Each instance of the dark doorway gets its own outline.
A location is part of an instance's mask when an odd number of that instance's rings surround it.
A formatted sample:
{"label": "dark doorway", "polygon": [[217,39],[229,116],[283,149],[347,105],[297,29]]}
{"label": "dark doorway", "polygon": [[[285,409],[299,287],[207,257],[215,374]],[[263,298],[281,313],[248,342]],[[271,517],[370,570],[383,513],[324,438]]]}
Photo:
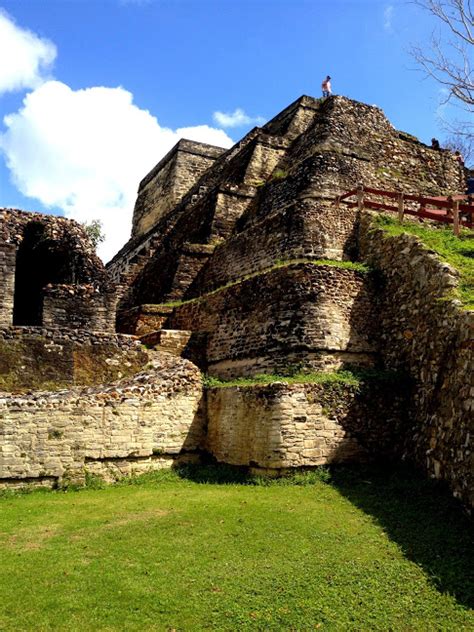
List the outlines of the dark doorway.
{"label": "dark doorway", "polygon": [[15,325],[42,325],[43,288],[50,283],[75,283],[75,253],[65,244],[50,238],[44,225],[39,222],[31,222],[25,227],[23,239],[18,249],[16,262],[14,308],[13,321]]}

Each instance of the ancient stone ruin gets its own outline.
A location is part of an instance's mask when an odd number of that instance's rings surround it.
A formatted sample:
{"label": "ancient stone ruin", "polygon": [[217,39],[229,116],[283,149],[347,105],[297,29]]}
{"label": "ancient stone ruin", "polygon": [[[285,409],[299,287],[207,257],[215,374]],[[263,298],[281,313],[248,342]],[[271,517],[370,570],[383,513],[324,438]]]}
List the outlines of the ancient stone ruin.
{"label": "ancient stone ruin", "polygon": [[[255,128],[229,150],[183,140],[140,182],[130,240],[105,268],[94,254],[82,227],[70,220],[4,208],[0,218],[0,485],[80,483],[89,472],[109,479],[205,457],[270,473],[330,463],[376,459],[406,459],[433,477],[444,480],[468,508],[474,504],[471,444],[473,432],[473,314],[449,296],[458,275],[412,236],[390,237],[373,225],[373,215],[359,208],[339,208],[334,198],[358,185],[435,196],[465,191],[463,168],[448,151],[433,150],[408,134],[395,130],[380,109],[340,97],[318,100],[304,95],[261,128]],[[244,386],[205,386],[202,374],[223,380],[267,374],[288,375],[294,372],[331,372],[349,367],[374,369],[358,384],[274,381]]]}

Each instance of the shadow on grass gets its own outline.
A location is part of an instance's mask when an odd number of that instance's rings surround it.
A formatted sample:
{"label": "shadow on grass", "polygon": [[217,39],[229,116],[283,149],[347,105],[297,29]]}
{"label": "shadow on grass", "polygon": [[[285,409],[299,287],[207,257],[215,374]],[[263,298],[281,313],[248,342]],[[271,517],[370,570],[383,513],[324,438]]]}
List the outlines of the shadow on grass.
{"label": "shadow on grass", "polygon": [[363,512],[373,517],[384,530],[390,539],[398,545],[406,558],[423,568],[433,584],[440,592],[449,594],[465,607],[474,608],[474,540],[471,520],[463,513],[460,505],[443,486],[423,477],[413,469],[400,466],[392,467],[371,465],[339,466],[302,471],[277,479],[270,479],[249,474],[245,468],[211,463],[207,465],[178,467],[176,471],[179,477],[201,484],[293,485],[310,485],[323,482],[329,484]]}
{"label": "shadow on grass", "polygon": [[423,568],[439,591],[451,595],[461,604],[474,609],[474,543],[472,523],[468,517],[463,514],[460,506],[443,486],[422,477],[412,469],[399,467],[391,469],[373,466],[359,467],[337,467],[331,471],[331,484],[354,505],[374,518],[392,540],[397,543],[406,558]]}

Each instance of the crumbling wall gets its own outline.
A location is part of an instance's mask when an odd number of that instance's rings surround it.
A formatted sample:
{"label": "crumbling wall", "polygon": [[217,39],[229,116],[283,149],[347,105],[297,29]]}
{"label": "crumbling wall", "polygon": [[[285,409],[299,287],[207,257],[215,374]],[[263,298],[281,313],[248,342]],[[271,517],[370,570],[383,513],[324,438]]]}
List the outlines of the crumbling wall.
{"label": "crumbling wall", "polygon": [[14,298],[15,264],[16,254],[16,245],[9,243],[0,243],[0,326],[7,326],[11,325],[13,320]]}
{"label": "crumbling wall", "polygon": [[279,262],[301,259],[329,259],[338,260],[351,258],[356,248],[357,211],[350,209],[342,213],[330,201],[305,200],[300,202],[294,202],[276,214],[262,219],[244,231],[234,234],[222,244],[218,245],[199,275],[185,295],[188,298],[206,293],[250,274],[270,268]]}
{"label": "crumbling wall", "polygon": [[474,434],[474,313],[463,309],[458,301],[452,299],[451,293],[458,283],[458,273],[421,244],[417,238],[407,234],[397,237],[389,237],[382,229],[373,230],[369,214],[364,214],[361,226],[361,256],[382,273],[385,285],[380,297],[381,354],[387,367],[404,370],[413,378],[415,387],[409,413],[411,424],[406,430],[404,451],[406,458],[414,461],[430,475],[446,481],[456,497],[460,497],[467,506],[474,506],[474,492],[472,438]]}
{"label": "crumbling wall", "polygon": [[[269,178],[277,163],[283,156],[291,141],[309,125],[315,113],[314,99],[307,97],[300,99],[287,110],[283,120],[272,128],[266,126],[264,130],[256,127],[232,148],[220,156],[187,193],[176,207],[167,215],[159,220],[150,233],[139,238],[135,237],[115,256],[107,267],[113,280],[127,287],[118,311],[126,310],[141,303],[160,302],[177,299],[180,283],[176,283],[171,294],[169,293],[175,271],[169,260],[179,260],[184,243],[203,244],[212,244],[228,237],[238,219],[250,205],[258,187]],[[155,276],[152,268],[163,268],[164,261],[167,269],[166,282],[159,276],[151,286],[148,278]],[[194,271],[189,266],[189,272],[188,277]]]}
{"label": "crumbling wall", "polygon": [[22,392],[36,389],[55,390],[66,388],[72,385],[92,385],[110,382],[140,371],[149,361],[149,354],[136,338],[118,334],[109,335],[101,333],[93,333],[85,330],[59,329],[48,329],[41,327],[0,328],[0,391],[9,392]]}
{"label": "crumbling wall", "polygon": [[277,262],[303,257],[341,259],[355,259],[357,248],[357,212],[344,206],[336,208],[334,201],[337,195],[361,185],[377,188],[435,195],[444,195],[465,190],[464,173],[450,151],[438,151],[424,145],[415,138],[393,128],[380,109],[340,97],[335,97],[320,103],[308,128],[287,147],[270,178],[260,183],[257,196],[242,214],[232,235],[216,249],[185,296],[196,296],[233,281],[243,275],[270,267]]}
{"label": "crumbling wall", "polygon": [[[107,277],[103,264],[96,255],[85,229],[74,221],[59,217],[8,209],[0,209],[0,277],[2,305],[0,313],[0,323],[5,326],[12,324],[24,326],[32,325],[37,326],[43,324],[43,304],[45,287],[51,284],[66,284],[70,286],[69,293],[64,295],[63,308],[66,309],[66,299],[70,294],[79,292],[78,285],[89,288],[94,294],[108,294],[106,302],[113,293],[114,287]],[[84,328],[99,323],[99,318],[90,318],[83,321]],[[80,307],[73,300],[68,310],[70,314],[79,312]],[[112,326],[106,325],[105,330],[110,331]]]}
{"label": "crumbling wall", "polygon": [[203,440],[203,420],[199,413],[199,405],[202,391],[200,373],[191,363],[163,353],[154,363],[152,368],[129,379],[104,387],[92,389],[74,389],[57,393],[31,393],[21,396],[5,396],[0,399],[0,486],[19,486],[23,484],[37,484],[52,485],[69,482],[82,483],[87,472],[110,478],[169,466],[181,456],[197,450]]}

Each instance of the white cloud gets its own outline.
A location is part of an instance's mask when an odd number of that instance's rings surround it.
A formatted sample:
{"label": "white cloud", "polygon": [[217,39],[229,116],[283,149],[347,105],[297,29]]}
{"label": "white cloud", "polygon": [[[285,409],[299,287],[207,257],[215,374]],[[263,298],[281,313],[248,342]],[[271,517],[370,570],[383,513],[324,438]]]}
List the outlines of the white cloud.
{"label": "white cloud", "polygon": [[231,113],[226,113],[218,111],[213,113],[213,120],[222,127],[226,128],[230,128],[253,124],[260,125],[264,124],[266,120],[259,116],[255,117],[251,117],[246,114],[243,109],[237,108]]}
{"label": "white cloud", "polygon": [[30,31],[21,28],[0,8],[0,68],[0,93],[36,87],[46,79],[49,71],[56,57],[56,46],[48,40],[39,37]]}
{"label": "white cloud", "polygon": [[205,125],[174,130],[160,126],[155,117],[133,104],[133,95],[122,88],[93,87],[75,91],[60,81],[48,81],[26,96],[19,111],[4,117],[6,131],[0,135],[0,149],[4,154],[15,184],[24,195],[40,200],[46,207],[60,207],[66,216],[82,222],[98,219],[103,223],[106,239],[98,252],[106,261],[129,239],[132,213],[139,181],[181,137],[226,147],[234,144],[225,132]]}
{"label": "white cloud", "polygon": [[383,15],[384,20],[383,27],[385,31],[390,32],[392,31],[392,21],[393,19],[394,9],[393,5],[389,5],[385,7]]}

